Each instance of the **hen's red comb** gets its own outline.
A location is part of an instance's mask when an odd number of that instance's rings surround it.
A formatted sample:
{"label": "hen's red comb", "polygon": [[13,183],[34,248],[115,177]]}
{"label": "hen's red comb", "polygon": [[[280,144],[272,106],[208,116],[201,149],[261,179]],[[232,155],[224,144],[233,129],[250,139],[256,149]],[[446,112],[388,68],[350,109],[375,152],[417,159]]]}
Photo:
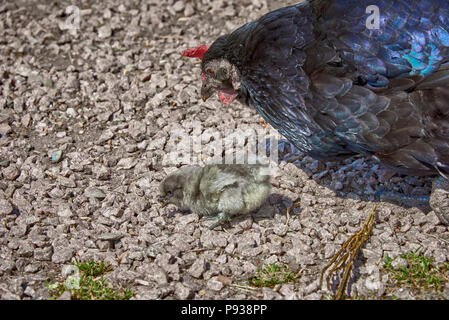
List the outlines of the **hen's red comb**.
{"label": "hen's red comb", "polygon": [[195,48],[191,48],[181,52],[181,55],[184,56],[192,58],[198,58],[202,60],[204,55],[207,51],[209,48],[210,47],[206,45],[202,45],[200,46]]}

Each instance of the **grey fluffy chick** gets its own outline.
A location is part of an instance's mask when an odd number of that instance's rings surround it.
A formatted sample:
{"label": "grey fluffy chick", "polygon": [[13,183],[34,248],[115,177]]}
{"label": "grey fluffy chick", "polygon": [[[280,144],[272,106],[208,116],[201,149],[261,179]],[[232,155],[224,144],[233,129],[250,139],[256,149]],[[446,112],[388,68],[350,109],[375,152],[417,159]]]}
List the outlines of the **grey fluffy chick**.
{"label": "grey fluffy chick", "polygon": [[270,177],[267,166],[259,165],[216,164],[203,167],[193,166],[182,168],[165,178],[160,187],[160,196],[158,200],[162,205],[173,204],[177,206],[179,210],[185,211],[190,210],[214,222],[209,229],[213,228],[237,216],[246,214],[258,208],[270,194],[271,188]]}

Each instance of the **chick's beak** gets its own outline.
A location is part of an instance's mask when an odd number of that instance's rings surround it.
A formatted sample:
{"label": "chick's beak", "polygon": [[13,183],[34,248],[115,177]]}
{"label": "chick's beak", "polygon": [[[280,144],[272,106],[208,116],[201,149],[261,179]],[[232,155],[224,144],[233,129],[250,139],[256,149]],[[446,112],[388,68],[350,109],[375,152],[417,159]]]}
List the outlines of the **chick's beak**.
{"label": "chick's beak", "polygon": [[204,102],[212,95],[212,91],[211,88],[208,87],[204,84],[203,83],[201,90],[201,95],[202,99]]}
{"label": "chick's beak", "polygon": [[168,203],[167,204],[167,199],[163,196],[159,196],[157,200],[158,202],[161,206],[161,207],[165,207]]}

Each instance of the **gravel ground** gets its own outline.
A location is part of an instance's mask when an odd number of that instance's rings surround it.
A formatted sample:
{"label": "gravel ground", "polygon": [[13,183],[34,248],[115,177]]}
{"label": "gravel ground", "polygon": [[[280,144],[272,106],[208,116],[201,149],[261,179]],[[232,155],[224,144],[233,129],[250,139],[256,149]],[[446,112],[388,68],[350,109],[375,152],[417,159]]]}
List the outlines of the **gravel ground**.
{"label": "gravel ground", "polygon": [[[378,190],[391,190],[415,194],[429,194],[431,179],[393,175],[371,159],[353,158],[338,162],[318,162],[302,154],[295,163],[279,162],[273,195],[258,211],[211,232],[197,214],[169,214],[174,208],[161,208],[155,201],[161,180],[182,163],[164,162],[168,153],[178,150],[173,132],[215,131],[225,136],[242,127],[263,130],[266,125],[254,111],[237,103],[225,108],[215,97],[204,103],[198,98],[201,81],[199,63],[179,56],[179,51],[201,44],[209,44],[217,37],[275,8],[271,1],[253,0],[176,1],[172,0],[40,1],[17,0],[0,3],[0,224],[0,299],[46,299],[49,295],[45,282],[62,276],[61,271],[73,258],[103,260],[114,268],[107,276],[111,283],[132,289],[135,299],[324,299],[333,293],[319,286],[320,272],[343,242],[360,228],[373,206],[377,205],[377,216],[372,235],[357,258],[349,289],[351,295],[369,299],[395,296],[406,299],[418,298],[410,290],[389,287],[387,274],[381,270],[381,259],[388,255],[393,258],[421,247],[421,252],[439,263],[449,260],[449,232],[432,211],[416,207],[408,208],[387,202],[377,202],[373,195]],[[258,268],[268,263],[279,263],[302,272],[296,283],[252,290],[247,290],[234,286],[255,275]],[[284,208],[297,199],[300,203],[287,222]],[[114,246],[103,238],[108,234],[123,236]],[[424,297],[437,299],[441,296],[430,292]],[[449,287],[446,282],[443,296],[449,298]],[[66,13],[68,6],[75,6],[80,10]],[[285,206],[273,205],[277,197]],[[213,145],[211,140],[203,142],[207,148]],[[278,1],[275,6],[280,7],[287,2]],[[200,163],[205,160],[194,153]],[[78,11],[79,21],[73,18]]]}

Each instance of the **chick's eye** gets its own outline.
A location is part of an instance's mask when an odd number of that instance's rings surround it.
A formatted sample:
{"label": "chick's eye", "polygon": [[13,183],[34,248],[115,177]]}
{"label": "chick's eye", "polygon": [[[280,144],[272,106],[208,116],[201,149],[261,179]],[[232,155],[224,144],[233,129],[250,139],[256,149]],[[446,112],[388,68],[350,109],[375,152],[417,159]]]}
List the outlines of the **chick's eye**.
{"label": "chick's eye", "polygon": [[169,197],[170,196],[172,195],[172,191],[171,190],[167,190],[166,193]]}

